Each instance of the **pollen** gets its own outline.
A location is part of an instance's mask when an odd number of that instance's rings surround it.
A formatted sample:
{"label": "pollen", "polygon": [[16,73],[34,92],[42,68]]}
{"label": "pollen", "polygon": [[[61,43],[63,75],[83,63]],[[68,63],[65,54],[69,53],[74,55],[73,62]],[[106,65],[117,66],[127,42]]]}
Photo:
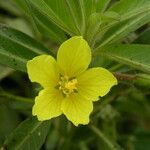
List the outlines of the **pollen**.
{"label": "pollen", "polygon": [[72,77],[74,78],[69,78],[68,76],[64,76],[60,75],[60,81],[59,81],[57,86],[55,87],[60,90],[65,97],[69,97],[71,95],[69,94],[76,93],[77,93],[77,86],[78,82],[76,78]]}

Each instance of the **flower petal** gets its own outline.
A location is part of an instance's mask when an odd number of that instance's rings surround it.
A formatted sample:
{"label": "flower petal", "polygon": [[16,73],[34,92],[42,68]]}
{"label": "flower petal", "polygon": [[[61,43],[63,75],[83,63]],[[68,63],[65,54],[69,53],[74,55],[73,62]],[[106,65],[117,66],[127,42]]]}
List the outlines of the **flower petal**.
{"label": "flower petal", "polygon": [[56,86],[56,82],[58,82],[58,78],[59,76],[57,64],[54,58],[49,55],[41,55],[39,56],[38,56],[27,62],[27,70],[29,77],[32,82],[36,82],[40,83],[43,87]]}
{"label": "flower petal", "polygon": [[113,76],[112,72],[111,74],[108,70],[98,67],[100,68],[93,68],[88,70],[79,76],[77,77],[78,83],[78,92],[87,99],[90,99],[94,101],[98,100],[98,96],[102,96],[101,97],[105,95],[109,92],[111,87],[117,84],[117,79]]}
{"label": "flower petal", "polygon": [[69,77],[73,77],[79,74],[87,69],[89,64],[90,64],[91,60],[91,52],[90,47],[89,47],[87,42],[80,36],[75,36],[71,38],[63,43],[60,47],[58,51],[57,57],[58,65],[59,65],[61,70],[63,74],[69,76]]}
{"label": "flower petal", "polygon": [[63,97],[59,92],[57,89],[53,89],[47,88],[49,89],[45,89],[41,91],[40,91],[39,95],[35,98],[35,103],[32,110],[32,113],[34,116],[37,115],[38,120],[41,121],[50,119],[54,117],[56,117],[62,114],[61,107]]}
{"label": "flower petal", "polygon": [[89,122],[89,116],[93,109],[93,106],[92,101],[87,100],[77,94],[76,95],[72,95],[69,97],[63,100],[62,105],[62,110],[65,115],[66,115],[67,119],[71,121],[75,126],[78,126],[80,124],[88,124]]}

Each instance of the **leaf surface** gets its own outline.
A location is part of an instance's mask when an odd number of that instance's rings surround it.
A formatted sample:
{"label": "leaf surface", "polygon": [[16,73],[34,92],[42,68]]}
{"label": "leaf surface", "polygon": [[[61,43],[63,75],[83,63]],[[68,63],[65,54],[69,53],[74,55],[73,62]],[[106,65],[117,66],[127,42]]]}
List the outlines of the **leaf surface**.
{"label": "leaf surface", "polygon": [[47,54],[51,52],[43,46],[38,42],[29,36],[21,32],[14,29],[8,27],[4,25],[0,24],[0,63],[8,66],[14,69],[24,71],[25,73],[26,69],[26,62],[36,56],[42,54],[47,53]]}
{"label": "leaf surface", "polygon": [[132,67],[145,72],[150,73],[150,45],[142,45],[134,44],[126,45],[122,44],[119,44],[115,45],[111,45],[104,47],[103,47],[96,52],[95,50],[95,55],[97,52],[98,56],[99,54],[105,57],[107,57],[111,59],[127,65],[132,66]]}
{"label": "leaf surface", "polygon": [[39,122],[35,117],[32,117],[22,122],[10,135],[5,142],[4,145],[5,148],[11,150],[39,150],[42,145],[43,144],[45,140],[47,135],[50,128],[50,121]]}

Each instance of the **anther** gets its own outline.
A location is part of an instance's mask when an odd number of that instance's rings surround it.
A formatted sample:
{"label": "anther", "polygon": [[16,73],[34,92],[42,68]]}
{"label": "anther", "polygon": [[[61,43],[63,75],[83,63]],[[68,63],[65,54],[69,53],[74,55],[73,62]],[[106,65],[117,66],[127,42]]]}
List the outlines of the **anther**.
{"label": "anther", "polygon": [[69,78],[68,76],[64,76],[60,75],[60,81],[59,81],[57,86],[55,88],[59,89],[65,97],[67,97],[72,93],[77,93],[78,92],[77,89],[77,83],[78,83],[76,78],[75,77]]}

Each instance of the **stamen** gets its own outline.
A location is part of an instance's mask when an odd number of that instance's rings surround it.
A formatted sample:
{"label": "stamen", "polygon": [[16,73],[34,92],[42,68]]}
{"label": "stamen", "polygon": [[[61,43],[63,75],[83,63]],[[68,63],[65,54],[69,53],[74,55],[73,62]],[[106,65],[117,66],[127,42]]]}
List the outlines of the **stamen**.
{"label": "stamen", "polygon": [[75,77],[69,78],[68,76],[64,76],[60,75],[60,81],[59,81],[57,86],[55,88],[59,89],[65,97],[67,97],[71,94],[73,93],[77,93],[78,92],[77,88],[77,84],[78,82],[76,78]]}

